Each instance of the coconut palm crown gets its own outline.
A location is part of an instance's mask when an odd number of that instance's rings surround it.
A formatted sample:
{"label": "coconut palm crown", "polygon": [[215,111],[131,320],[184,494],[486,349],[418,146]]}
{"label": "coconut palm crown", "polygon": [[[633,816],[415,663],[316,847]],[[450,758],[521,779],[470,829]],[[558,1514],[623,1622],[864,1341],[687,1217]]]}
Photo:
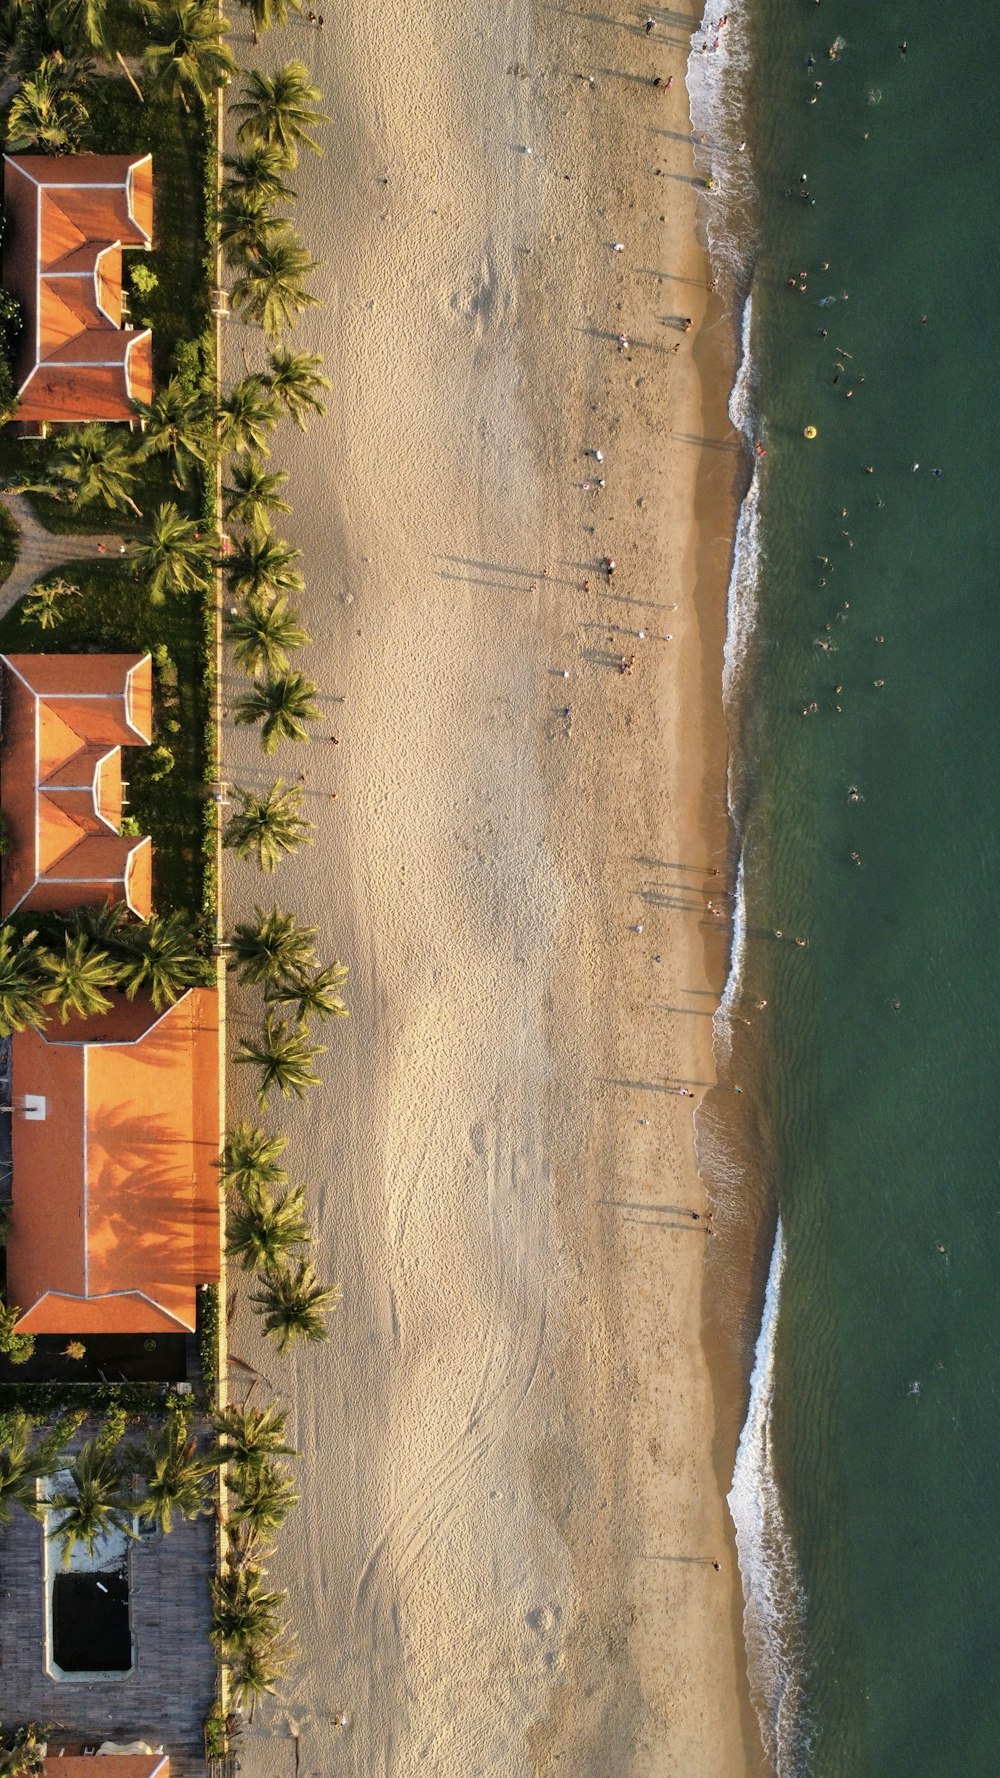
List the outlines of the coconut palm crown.
{"label": "coconut palm crown", "polygon": [[298,1451],[284,1443],[288,1410],[275,1402],[262,1409],[241,1408],[231,1404],[215,1415],[213,1423],[217,1438],[212,1457],[219,1463],[232,1465],[235,1472],[247,1475],[269,1457],[298,1456]]}
{"label": "coconut palm crown", "polygon": [[212,575],[212,539],[204,534],[198,522],[182,515],[174,502],[160,503],[152,519],[147,539],[132,548],[131,557],[140,574],[147,579],[150,599],[155,604],[163,603],[168,595],[205,591]]}
{"label": "coconut palm crown", "polygon": [[279,1161],[287,1146],[288,1138],[283,1134],[273,1134],[247,1122],[239,1122],[227,1134],[219,1167],[224,1183],[245,1194],[272,1184],[286,1184],[288,1175]]}
{"label": "coconut palm crown", "polygon": [[327,410],[319,392],[329,392],[333,385],[320,369],[323,361],[319,355],[307,352],[294,353],[285,348],[274,350],[269,356],[270,369],[266,380],[281,404],[303,432],[308,414],[324,415]]}
{"label": "coconut palm crown", "polygon": [[316,154],[322,153],[321,146],[310,133],[317,125],[331,120],[316,107],[322,92],[312,82],[308,68],[301,61],[291,61],[269,75],[255,70],[246,75],[241,98],[231,108],[234,115],[242,118],[237,134],[239,142],[253,142],[279,149],[294,166],[300,147],[307,146]]}
{"label": "coconut palm crown", "polygon": [[233,642],[233,656],[245,672],[255,677],[265,672],[282,673],[289,669],[289,653],[309,644],[311,638],[300,622],[297,611],[291,607],[286,594],[252,591],[245,598],[241,607],[232,609],[226,621],[228,633]]}
{"label": "coconut palm crown", "polygon": [[235,851],[239,858],[256,857],[259,868],[266,873],[274,872],[283,856],[294,853],[301,844],[311,844],[315,825],[301,816],[302,794],[298,787],[286,788],[283,780],[279,780],[263,795],[234,786],[234,794],[240,805],[240,810],[229,817],[223,835],[223,845]]}
{"label": "coconut palm crown", "polygon": [[266,1274],[250,1300],[263,1313],[265,1333],[273,1336],[279,1351],[283,1353],[297,1341],[320,1342],[329,1337],[325,1318],[336,1310],[341,1297],[340,1286],[322,1284],[308,1260],[300,1259],[294,1270],[284,1267]]}
{"label": "coconut palm crown", "polygon": [[261,724],[261,746],[265,753],[273,752],[282,740],[304,742],[309,740],[308,723],[318,720],[319,712],[315,702],[318,688],[298,672],[288,672],[267,678],[238,699],[234,708],[234,718],[237,725]]}
{"label": "coconut palm crown", "polygon": [[230,1211],[227,1223],[227,1253],[239,1259],[244,1268],[251,1271],[274,1271],[288,1259],[294,1249],[311,1244],[312,1233],[306,1217],[304,1189],[296,1186],[287,1188],[280,1196],[275,1196],[262,1186],[247,1194]]}
{"label": "coconut palm crown", "polygon": [[175,1514],[190,1520],[210,1510],[208,1492],[212,1463],[199,1455],[196,1436],[190,1436],[183,1416],[173,1414],[159,1431],[150,1431],[139,1459],[145,1485],[145,1497],[139,1508],[139,1517],[156,1526],[167,1536],[172,1529]]}
{"label": "coconut palm crown", "polygon": [[145,18],[153,40],[144,51],[144,65],[154,85],[168,99],[179,98],[185,111],[190,111],[189,96],[196,96],[204,103],[235,71],[235,62],[221,39],[230,25],[207,0],[160,0],[146,8]]}
{"label": "coconut palm crown", "polygon": [[292,509],[290,504],[282,498],[281,491],[288,480],[288,473],[282,470],[271,472],[265,470],[258,457],[247,455],[235,459],[229,466],[229,480],[223,490],[227,501],[226,512],[228,518],[255,531],[268,528],[273,513],[289,513]]}
{"label": "coconut palm crown", "polygon": [[103,1449],[98,1438],[86,1443],[70,1466],[68,1484],[49,1498],[52,1522],[46,1536],[63,1544],[63,1565],[68,1565],[74,1547],[81,1542],[92,1557],[99,1540],[113,1529],[134,1536],[133,1514],[128,1495],[125,1471],[121,1458]]}
{"label": "coconut palm crown", "polygon": [[236,923],[230,942],[232,965],[243,984],[275,983],[287,979],[297,980],[308,972],[315,964],[315,941],[318,936],[318,928],[298,926],[293,915],[275,907],[267,911],[255,905],[253,920]]}
{"label": "coconut palm crown", "polygon": [[307,1090],[322,1083],[312,1067],[315,1056],[326,1053],[325,1046],[312,1043],[306,1026],[291,1027],[268,1010],[262,1037],[256,1041],[245,1038],[241,1040],[235,1059],[238,1064],[254,1065],[261,1070],[261,1080],[258,1089],[258,1101],[263,1106],[273,1088],[277,1087],[282,1096],[304,1098]]}
{"label": "coconut palm crown", "polygon": [[319,297],[306,289],[306,278],[319,267],[289,223],[281,222],[259,247],[234,281],[230,293],[232,308],[246,320],[260,325],[269,336],[276,337],[295,324],[304,310],[319,303]]}

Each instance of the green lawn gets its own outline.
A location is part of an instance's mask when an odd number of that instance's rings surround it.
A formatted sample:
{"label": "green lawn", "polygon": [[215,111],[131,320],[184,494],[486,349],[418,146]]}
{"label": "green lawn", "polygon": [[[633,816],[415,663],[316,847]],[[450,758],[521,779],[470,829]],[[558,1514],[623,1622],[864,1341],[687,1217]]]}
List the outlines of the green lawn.
{"label": "green lawn", "polygon": [[154,841],[154,904],[157,912],[185,909],[195,918],[214,905],[215,885],[209,836],[214,806],[206,797],[206,781],[215,773],[211,722],[212,670],[208,613],[200,600],[171,599],[161,606],[152,605],[136,574],[121,560],[66,565],[62,577],[81,587],[81,597],[64,600],[65,617],[56,629],[42,631],[36,623],[20,621],[21,605],[0,619],[0,652],[134,652],[148,649],[154,657],[154,744],[169,747],[176,760],[172,772],[157,780],[151,776],[150,749],[125,749],[122,768],[129,785],[127,812]]}

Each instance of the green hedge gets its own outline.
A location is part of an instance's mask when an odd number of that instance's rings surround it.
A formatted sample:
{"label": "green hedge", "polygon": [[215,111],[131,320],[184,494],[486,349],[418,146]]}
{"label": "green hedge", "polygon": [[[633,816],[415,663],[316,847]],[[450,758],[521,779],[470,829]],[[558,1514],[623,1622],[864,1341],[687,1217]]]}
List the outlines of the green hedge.
{"label": "green hedge", "polygon": [[203,1286],[198,1293],[197,1335],[199,1359],[202,1376],[203,1393],[207,1396],[213,1395],[218,1381],[220,1320],[220,1286],[214,1283]]}

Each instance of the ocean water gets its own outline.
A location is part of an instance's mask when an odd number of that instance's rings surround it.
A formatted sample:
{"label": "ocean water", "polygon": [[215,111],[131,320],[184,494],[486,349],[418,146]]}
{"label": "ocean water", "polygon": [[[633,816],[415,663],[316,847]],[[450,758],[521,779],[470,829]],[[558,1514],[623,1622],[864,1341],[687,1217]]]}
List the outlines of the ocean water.
{"label": "ocean water", "polygon": [[730,800],[741,863],[730,983],[716,1025],[721,1078],[735,1087],[751,1042],[767,1171],[779,1220],[731,1503],[744,1582],[748,1660],[766,1744],[780,1778],[994,1778],[1000,1770],[1000,1519],[1000,1180],[998,1176],[998,620],[998,227],[993,213],[1000,142],[995,2],[947,8],[933,0],[739,0],[727,11],[715,0],[693,44],[687,82],[707,192],[702,209],[720,279],[742,324],[742,360],[730,412],[746,441],[747,484],[731,585],[725,684],[731,739]]}

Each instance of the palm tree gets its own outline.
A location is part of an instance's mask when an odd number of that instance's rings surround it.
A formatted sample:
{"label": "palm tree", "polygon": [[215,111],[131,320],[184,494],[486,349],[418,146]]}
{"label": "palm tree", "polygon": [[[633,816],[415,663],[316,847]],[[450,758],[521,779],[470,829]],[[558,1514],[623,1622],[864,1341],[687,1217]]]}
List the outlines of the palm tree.
{"label": "palm tree", "polygon": [[80,596],[81,589],[58,576],[36,583],[32,596],[24,600],[19,613],[19,622],[36,622],[42,630],[52,629],[58,626],[66,615],[65,602],[68,598]]}
{"label": "palm tree", "polygon": [[131,1001],[140,990],[148,994],[155,1011],[174,1004],[190,987],[206,984],[210,967],[199,950],[188,915],[179,909],[166,915],[155,916],[147,922],[123,928],[117,979]]}
{"label": "palm tree", "polygon": [[256,677],[263,672],[283,672],[289,668],[289,651],[308,645],[312,639],[299,621],[297,611],[290,607],[285,593],[270,594],[252,591],[245,599],[241,610],[233,607],[226,621],[228,632],[233,641],[233,657],[247,673]]}
{"label": "palm tree", "polygon": [[217,434],[219,445],[224,451],[235,453],[252,451],[264,456],[269,454],[268,437],[277,424],[280,416],[278,400],[261,376],[248,375],[235,385],[220,401],[217,412]]}
{"label": "palm tree", "polygon": [[159,505],[152,520],[149,535],[145,542],[133,547],[130,556],[141,574],[148,576],[149,594],[152,604],[162,604],[169,593],[204,592],[211,577],[210,540],[203,537],[198,521],[183,517],[173,501]]}
{"label": "palm tree", "polygon": [[241,1651],[237,1658],[226,1661],[230,1671],[230,1688],[233,1699],[242,1709],[248,1707],[248,1719],[252,1723],[256,1705],[266,1695],[274,1692],[287,1671],[290,1655],[275,1644],[264,1646],[252,1645]]}
{"label": "palm tree", "polygon": [[270,677],[253,688],[237,700],[234,712],[236,725],[248,725],[261,722],[261,746],[265,753],[273,752],[281,740],[304,742],[310,739],[306,724],[318,720],[319,713],[314,700],[318,688],[297,671]]}
{"label": "palm tree", "polygon": [[0,1037],[9,1037],[15,1032],[29,1028],[40,1030],[45,1021],[45,979],[41,968],[39,955],[32,947],[32,935],[23,939],[10,925],[0,928]]}
{"label": "palm tree", "polygon": [[278,1164],[278,1159],[287,1146],[288,1138],[282,1134],[272,1135],[255,1126],[242,1121],[228,1133],[220,1164],[220,1171],[224,1183],[245,1194],[272,1184],[284,1185],[287,1181],[287,1171]]}
{"label": "palm tree", "polygon": [[330,1017],[347,1017],[349,1012],[338,992],[348,974],[348,967],[335,962],[317,970],[311,975],[304,974],[297,978],[290,976],[265,990],[270,1003],[294,1005],[299,1022],[314,1014],[324,1021]]}
{"label": "palm tree", "polygon": [[248,1195],[230,1212],[227,1223],[226,1253],[239,1259],[245,1270],[273,1272],[288,1258],[294,1248],[311,1244],[313,1237],[305,1212],[304,1188],[298,1186],[289,1188],[277,1199],[263,1187]]}
{"label": "palm tree", "polygon": [[15,1412],[7,1422],[6,1434],[0,1448],[0,1528],[5,1527],[12,1517],[12,1509],[15,1505],[34,1517],[40,1517],[41,1511],[37,1497],[36,1481],[45,1470],[39,1468],[32,1451],[32,1439],[35,1423],[23,1412]]}
{"label": "palm tree", "polygon": [[268,1457],[297,1456],[299,1452],[283,1443],[288,1410],[274,1403],[263,1409],[241,1408],[231,1405],[214,1416],[213,1423],[217,1436],[217,1442],[212,1451],[212,1460],[220,1464],[231,1464],[238,1475],[247,1476]]}
{"label": "palm tree", "polygon": [[106,0],[50,0],[48,11],[48,24],[59,40],[71,46],[73,50],[99,54],[103,59],[112,60],[113,50],[109,43],[108,31],[109,21]]}
{"label": "palm tree", "polygon": [[129,923],[129,915],[125,902],[108,901],[75,909],[66,921],[69,930],[83,934],[99,947],[104,949],[117,958],[121,954],[123,941],[123,930]]}
{"label": "palm tree", "polygon": [[222,198],[217,215],[219,241],[228,264],[239,266],[254,258],[276,231],[280,231],[282,219],[276,218],[271,207],[272,200],[259,192],[240,187],[227,186],[223,188]]}
{"label": "palm tree", "polygon": [[35,69],[25,75],[11,102],[8,116],[6,150],[13,154],[35,149],[57,154],[71,152],[81,146],[89,122],[87,107],[80,91],[90,70],[90,64],[70,61],[57,51],[43,56]]}
{"label": "palm tree", "polygon": [[290,1478],[279,1463],[269,1456],[252,1468],[243,1479],[236,1497],[236,1504],[230,1512],[230,1521],[238,1525],[244,1525],[253,1537],[268,1537],[280,1528],[289,1513],[298,1503],[300,1498]]}
{"label": "palm tree", "polygon": [[230,296],[233,309],[249,321],[258,323],[270,337],[276,337],[287,327],[293,326],[304,308],[318,305],[320,299],[305,289],[305,279],[318,267],[289,223],[281,222],[270,238],[263,243],[231,287]]}
{"label": "palm tree", "polygon": [[188,93],[196,94],[204,103],[235,71],[235,64],[221,37],[230,27],[205,0],[158,0],[157,5],[146,8],[145,19],[154,39],[144,51],[143,61],[152,81],[166,99],[179,97],[186,112],[190,110]]}
{"label": "palm tree", "polygon": [[132,1510],[128,1499],[125,1472],[121,1459],[100,1448],[100,1439],[93,1439],[84,1445],[69,1469],[70,1484],[51,1497],[48,1504],[53,1514],[58,1514],[46,1536],[63,1542],[63,1565],[68,1565],[73,1548],[81,1541],[92,1557],[98,1540],[114,1528],[130,1537],[134,1535]]}
{"label": "palm tree", "polygon": [[284,1268],[265,1275],[250,1301],[264,1313],[264,1332],[274,1336],[279,1352],[283,1353],[298,1340],[321,1342],[329,1336],[325,1317],[334,1312],[341,1298],[340,1287],[321,1284],[308,1260],[300,1259],[294,1271]]}
{"label": "palm tree", "polygon": [[275,1640],[286,1629],[280,1612],[287,1596],[284,1592],[266,1590],[262,1570],[246,1567],[226,1570],[212,1579],[213,1622],[209,1635],[226,1656],[237,1655],[250,1648],[259,1648]]}
{"label": "palm tree", "polygon": [[109,1011],[112,1003],[103,990],[114,986],[118,979],[118,968],[105,951],[95,948],[85,934],[66,931],[62,952],[41,952],[38,959],[41,968],[49,983],[43,995],[46,1004],[55,1006],[61,1023],[65,1024],[72,1015],[86,1018]]}
{"label": "palm tree", "polygon": [[294,853],[301,844],[312,844],[313,824],[301,816],[302,792],[297,786],[286,790],[284,780],[278,780],[264,796],[236,787],[233,793],[240,802],[240,811],[229,818],[223,834],[223,846],[234,850],[239,858],[255,857],[262,872],[273,872],[284,855]]}
{"label": "palm tree", "polygon": [[222,157],[229,175],[225,181],[223,189],[226,194],[239,192],[251,197],[259,197],[269,200],[294,201],[297,194],[282,176],[292,165],[284,150],[261,143],[252,143],[244,151]]}
{"label": "palm tree", "polygon": [[304,591],[304,579],[292,564],[301,559],[302,552],[276,537],[270,526],[262,526],[258,532],[245,538],[238,552],[227,560],[226,569],[230,584],[235,593],[246,596],[296,592]]}
{"label": "palm tree", "polygon": [[282,499],[279,490],[288,482],[288,473],[284,471],[267,472],[258,458],[250,455],[235,460],[230,466],[231,485],[227,484],[223,489],[227,500],[227,517],[257,532],[269,527],[270,513],[291,513],[291,505]]}
{"label": "palm tree", "polygon": [[237,133],[239,141],[248,141],[278,148],[287,156],[289,165],[295,164],[300,146],[306,145],[319,155],[323,151],[308,131],[330,119],[315,107],[322,96],[320,89],[312,84],[310,72],[302,62],[292,61],[268,75],[255,70],[246,75],[241,98],[231,107],[233,114],[243,118]]}
{"label": "palm tree", "polygon": [[182,379],[175,375],[168,380],[150,402],[134,401],[133,406],[142,420],[144,436],[135,454],[135,461],[143,462],[157,456],[164,456],[170,465],[173,482],[181,489],[189,484],[192,468],[208,463],[213,441],[211,406],[206,392],[188,388]]}
{"label": "palm tree", "polygon": [[113,437],[105,425],[90,423],[66,432],[50,462],[48,480],[35,486],[57,499],[83,507],[98,498],[111,509],[127,505],[140,517],[140,510],[128,491],[135,478],[136,453],[129,442],[119,435]]}
{"label": "palm tree", "polygon": [[326,412],[326,405],[320,398],[319,391],[330,391],[332,387],[330,380],[319,372],[323,361],[320,355],[306,352],[293,353],[285,347],[269,353],[269,363],[271,368],[266,380],[288,414],[294,419],[300,430],[305,430],[305,417],[310,411],[322,417]]}
{"label": "palm tree", "polygon": [[233,961],[231,966],[238,971],[238,979],[244,984],[275,983],[287,977],[297,981],[315,962],[314,944],[319,929],[297,926],[293,915],[274,907],[268,912],[255,905],[253,922],[237,922],[230,943]]}
{"label": "palm tree", "polygon": [[190,1436],[183,1416],[174,1413],[159,1432],[148,1433],[140,1461],[147,1492],[137,1515],[167,1535],[171,1532],[175,1512],[189,1520],[209,1511],[208,1484],[213,1465],[198,1454],[196,1437]]}
{"label": "palm tree", "polygon": [[264,1031],[259,1041],[242,1038],[236,1057],[237,1064],[251,1064],[261,1069],[261,1081],[258,1091],[258,1101],[263,1107],[272,1088],[276,1086],[284,1097],[304,1098],[306,1089],[322,1083],[311,1067],[316,1056],[327,1053],[325,1047],[312,1044],[307,1028],[301,1025],[291,1029],[284,1020],[277,1019],[269,1010],[266,1017]]}

